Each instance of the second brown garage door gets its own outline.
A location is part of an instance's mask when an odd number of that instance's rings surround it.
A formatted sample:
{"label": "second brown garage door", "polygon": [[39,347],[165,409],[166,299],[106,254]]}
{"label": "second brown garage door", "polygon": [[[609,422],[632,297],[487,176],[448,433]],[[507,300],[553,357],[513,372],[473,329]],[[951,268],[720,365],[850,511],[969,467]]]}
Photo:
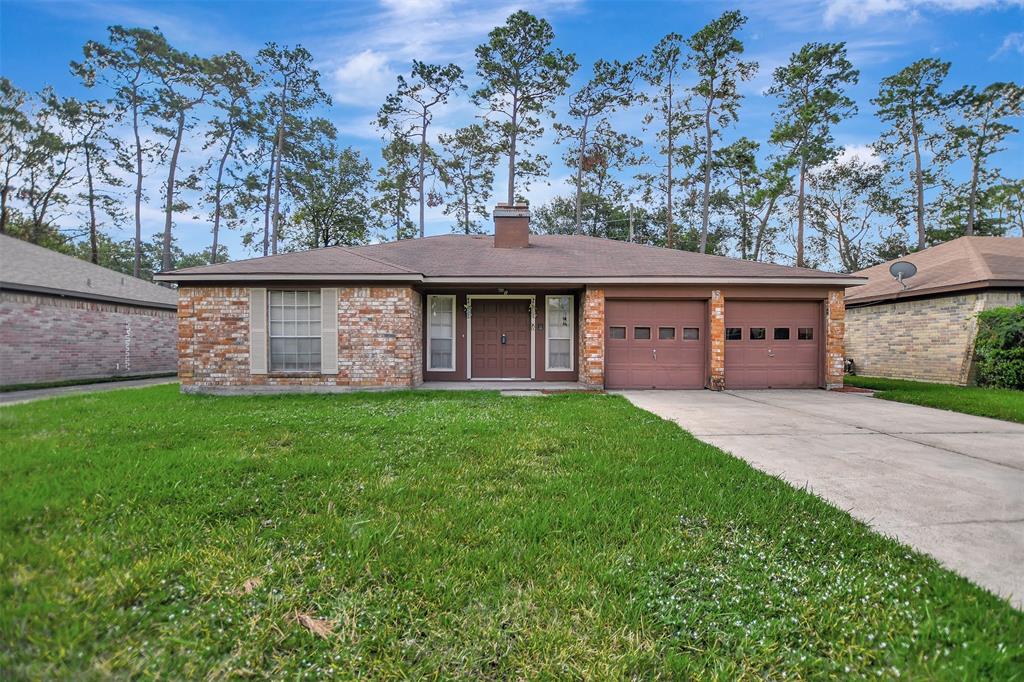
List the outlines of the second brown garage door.
{"label": "second brown garage door", "polygon": [[796,301],[725,301],[725,371],[726,387],[732,389],[773,388],[814,388],[819,386],[821,308],[818,302]]}
{"label": "second brown garage door", "polygon": [[615,388],[701,389],[705,385],[706,303],[700,301],[609,300],[606,305],[606,386]]}

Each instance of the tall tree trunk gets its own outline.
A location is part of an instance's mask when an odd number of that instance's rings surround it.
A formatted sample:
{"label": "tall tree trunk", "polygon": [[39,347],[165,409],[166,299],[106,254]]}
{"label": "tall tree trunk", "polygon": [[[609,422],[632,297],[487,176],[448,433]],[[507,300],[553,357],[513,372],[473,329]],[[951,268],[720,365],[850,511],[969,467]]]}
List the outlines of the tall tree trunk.
{"label": "tall tree trunk", "polygon": [[271,245],[271,253],[276,255],[279,235],[280,207],[280,196],[281,182],[280,173],[281,159],[283,155],[283,146],[284,128],[283,117],[278,129],[276,146],[277,150],[276,159],[276,167],[274,173],[274,190],[272,220]]}
{"label": "tall tree trunk", "polygon": [[427,125],[427,113],[424,109],[421,121],[421,139],[419,149],[418,166],[419,216],[419,234],[420,238],[425,237],[425,172],[426,143]]}
{"label": "tall tree trunk", "polygon": [[926,247],[926,236],[924,218],[924,193],[922,164],[916,118],[916,111],[912,110],[911,115],[912,131],[915,165],[916,218],[917,238],[917,247],[919,251]]}
{"label": "tall tree trunk", "polygon": [[235,135],[236,130],[232,127],[222,156],[219,162],[216,180],[214,203],[214,219],[210,260],[211,265],[217,262],[218,241],[222,207],[221,208],[222,196],[222,180],[226,162],[230,155]]}
{"label": "tall tree trunk", "polygon": [[264,217],[263,256],[269,255],[270,229],[271,200],[276,154],[276,147],[272,149],[272,154],[269,167],[265,196]]}
{"label": "tall tree trunk", "polygon": [[745,183],[741,180],[739,184],[739,190],[741,217],[740,216],[741,236],[741,258],[745,260],[748,258],[751,243],[751,227],[745,192]]}
{"label": "tall tree trunk", "polygon": [[471,231],[470,224],[470,215],[469,192],[468,182],[463,183],[464,207],[464,228],[465,234],[469,235]]}
{"label": "tall tree trunk", "polygon": [[172,268],[172,249],[173,206],[176,170],[181,146],[185,121],[185,112],[183,109],[179,114],[173,150],[170,162],[166,187],[165,222],[163,236],[162,261],[162,270],[167,271]]}
{"label": "tall tree trunk", "polygon": [[979,178],[980,155],[972,160],[972,170],[970,190],[969,195],[968,218],[965,234],[967,236],[973,236],[975,229],[975,220],[977,200],[977,189]]}
{"label": "tall tree trunk", "polygon": [[[713,105],[713,98],[708,103],[705,113],[705,135],[704,190],[702,200],[702,223],[699,252],[703,254],[706,253],[709,227],[709,198],[711,182],[712,143],[711,130],[711,109]],[[712,79],[711,84],[711,90],[715,87]]]}
{"label": "tall tree trunk", "polygon": [[673,191],[673,132],[672,128],[673,116],[673,91],[671,79],[668,86],[668,106],[667,129],[667,215],[666,238],[666,246],[670,249],[674,248],[674,224],[672,199]]}
{"label": "tall tree trunk", "polygon": [[90,246],[90,261],[94,264],[98,264],[98,233],[95,205],[95,197],[94,184],[91,163],[91,151],[88,143],[84,144],[85,156],[85,164],[88,198],[88,204],[90,220],[89,228]]}
{"label": "tall tree trunk", "polygon": [[584,117],[581,129],[581,133],[576,176],[575,203],[575,234],[581,234],[581,216],[583,168],[587,139],[589,119],[589,115]]}
{"label": "tall tree trunk", "polygon": [[512,118],[512,129],[509,151],[508,174],[508,192],[507,201],[510,206],[514,204],[515,198],[515,168],[516,148],[518,128],[518,101],[513,103]]}
{"label": "tall tree trunk", "polygon": [[135,142],[136,172],[136,181],[134,193],[134,205],[135,235],[133,269],[133,275],[138,278],[141,274],[142,239],[141,232],[141,208],[143,185],[143,151],[139,131],[137,91],[133,93],[132,111],[133,115],[133,130]]}
{"label": "tall tree trunk", "polygon": [[4,186],[0,190],[0,234],[7,234],[7,229],[8,213],[7,204],[8,194],[10,189],[9,184],[5,182]]}
{"label": "tall tree trunk", "polygon": [[798,216],[798,225],[796,251],[796,267],[805,267],[804,262],[804,224],[805,202],[805,179],[806,175],[805,160],[801,155],[799,170]]}

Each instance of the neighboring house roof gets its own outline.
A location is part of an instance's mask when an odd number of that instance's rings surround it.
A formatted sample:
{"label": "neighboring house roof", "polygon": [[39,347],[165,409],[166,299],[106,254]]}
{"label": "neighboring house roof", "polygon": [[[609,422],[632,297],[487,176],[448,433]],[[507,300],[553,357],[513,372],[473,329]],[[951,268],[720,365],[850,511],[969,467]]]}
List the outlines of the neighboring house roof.
{"label": "neighboring house roof", "polygon": [[990,288],[1024,288],[1024,238],[1010,237],[976,237],[963,237],[914,253],[898,260],[912,262],[917,268],[917,274],[903,282],[909,287],[905,289],[888,273],[891,261],[854,273],[868,278],[867,284],[848,291],[845,298],[847,305],[860,305],[932,295]]}
{"label": "neighboring house roof", "polygon": [[177,303],[177,293],[173,290],[127,275],[5,235],[0,235],[0,288],[151,307],[174,309]]}
{"label": "neighboring house roof", "polygon": [[531,235],[529,248],[494,248],[492,235],[441,235],[430,237],[354,247],[331,247],[161,273],[156,279],[180,282],[206,280],[277,279],[400,280],[437,283],[520,283],[549,282],[580,283],[740,282],[754,280],[770,280],[782,283],[825,283],[842,286],[860,283],[860,279],[846,275],[642,245],[606,239],[569,235]]}

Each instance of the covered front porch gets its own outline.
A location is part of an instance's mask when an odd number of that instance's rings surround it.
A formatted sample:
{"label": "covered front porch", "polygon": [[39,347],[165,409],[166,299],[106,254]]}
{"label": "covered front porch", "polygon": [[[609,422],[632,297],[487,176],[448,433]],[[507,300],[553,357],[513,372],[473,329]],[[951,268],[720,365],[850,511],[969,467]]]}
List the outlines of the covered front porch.
{"label": "covered front porch", "polygon": [[549,386],[554,390],[578,390],[582,288],[508,289],[495,287],[457,290],[435,289],[424,291],[423,350],[423,377],[426,385],[444,388],[462,384],[464,389],[515,390],[513,386],[528,385],[534,390],[539,385]]}

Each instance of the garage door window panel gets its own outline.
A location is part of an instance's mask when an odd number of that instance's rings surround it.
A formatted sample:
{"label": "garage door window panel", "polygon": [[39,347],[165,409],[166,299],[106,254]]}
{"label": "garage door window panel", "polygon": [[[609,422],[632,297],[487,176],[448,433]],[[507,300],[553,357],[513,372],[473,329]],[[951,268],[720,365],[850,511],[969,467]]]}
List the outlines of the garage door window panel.
{"label": "garage door window panel", "polygon": [[814,339],[814,333],[813,327],[799,327],[798,330],[798,340],[809,341]]}
{"label": "garage door window panel", "polygon": [[790,329],[783,327],[776,327],[773,331],[773,339],[777,341],[782,340],[790,340]]}
{"label": "garage door window panel", "polygon": [[622,326],[611,326],[609,332],[609,338],[615,340],[622,340],[626,339],[626,327]]}
{"label": "garage door window panel", "polygon": [[754,341],[761,341],[766,340],[766,328],[762,327],[753,327],[749,329],[749,340]]}
{"label": "garage door window panel", "polygon": [[573,355],[572,342],[574,327],[574,297],[569,295],[546,296],[546,370],[551,371],[565,370],[570,372],[573,368]]}
{"label": "garage door window panel", "polygon": [[634,340],[651,340],[651,327],[642,326],[644,327],[634,327]]}
{"label": "garage door window panel", "polygon": [[684,341],[700,341],[700,329],[696,327],[687,327],[683,329],[683,337],[682,337]]}
{"label": "garage door window panel", "polygon": [[727,341],[738,341],[742,340],[742,328],[738,327],[727,327],[725,337]]}
{"label": "garage door window panel", "polygon": [[659,327],[658,332],[658,340],[669,341],[675,340],[676,336],[675,327]]}

